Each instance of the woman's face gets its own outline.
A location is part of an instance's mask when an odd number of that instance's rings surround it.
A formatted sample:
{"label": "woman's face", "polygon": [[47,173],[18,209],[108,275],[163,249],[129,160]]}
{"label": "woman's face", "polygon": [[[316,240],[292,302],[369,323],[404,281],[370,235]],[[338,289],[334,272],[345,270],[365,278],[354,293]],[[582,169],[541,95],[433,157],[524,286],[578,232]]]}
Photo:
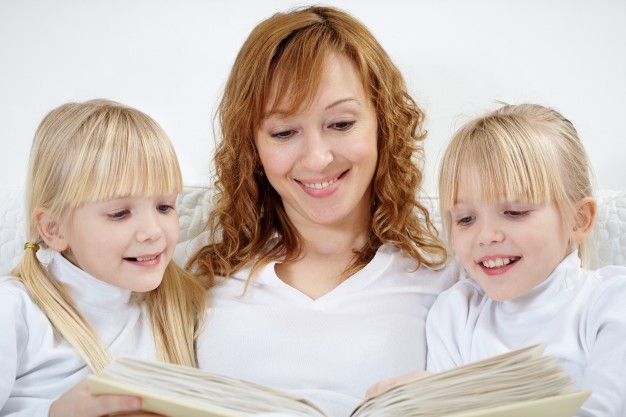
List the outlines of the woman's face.
{"label": "woman's face", "polygon": [[377,163],[377,123],[375,111],[350,60],[339,54],[331,54],[328,58],[325,72],[322,76],[319,87],[310,107],[290,116],[280,111],[267,114],[256,135],[256,144],[267,179],[280,196],[287,214],[296,227],[319,226],[339,226],[350,224],[361,227],[368,221],[370,213],[370,186]]}

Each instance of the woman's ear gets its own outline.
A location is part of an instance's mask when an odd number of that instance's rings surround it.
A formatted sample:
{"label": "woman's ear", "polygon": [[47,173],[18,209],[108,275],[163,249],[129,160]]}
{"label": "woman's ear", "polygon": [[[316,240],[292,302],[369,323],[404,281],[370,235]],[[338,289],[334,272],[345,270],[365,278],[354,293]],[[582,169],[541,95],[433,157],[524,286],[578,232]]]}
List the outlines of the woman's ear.
{"label": "woman's ear", "polygon": [[597,202],[591,197],[585,197],[577,204],[575,216],[575,221],[572,232],[572,240],[579,245],[581,244],[591,231],[596,214]]}
{"label": "woman's ear", "polygon": [[35,210],[34,217],[35,224],[42,239],[48,247],[59,252],[62,252],[68,248],[68,242],[61,230],[58,220],[53,218],[49,210],[45,208],[39,208]]}

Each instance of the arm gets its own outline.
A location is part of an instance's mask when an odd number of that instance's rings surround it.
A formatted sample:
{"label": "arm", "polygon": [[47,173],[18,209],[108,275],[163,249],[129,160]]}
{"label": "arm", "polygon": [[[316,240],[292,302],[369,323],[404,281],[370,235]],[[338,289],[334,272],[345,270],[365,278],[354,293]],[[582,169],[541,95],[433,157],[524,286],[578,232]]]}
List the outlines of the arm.
{"label": "arm", "polygon": [[428,314],[426,325],[426,338],[428,347],[426,369],[431,372],[437,372],[463,365],[466,361],[463,356],[464,346],[464,335],[471,334],[482,297],[473,284],[467,281],[456,284],[448,290],[441,293]]}
{"label": "arm", "polygon": [[[13,280],[9,281],[0,281],[0,333],[0,417],[93,417],[105,415],[112,412],[129,411],[137,410],[141,404],[139,398],[118,396],[107,396],[95,397],[90,395],[85,381],[72,388],[55,401],[58,391],[44,384],[34,388],[31,383],[18,382],[21,375],[33,375],[34,368],[29,368],[25,363],[32,359],[32,352],[41,348],[37,338],[43,331],[42,323],[46,326],[47,321],[39,310],[33,305],[24,289]],[[43,377],[45,381],[52,382],[49,375]],[[150,415],[149,414],[131,414],[137,417]],[[65,375],[58,375],[56,381],[63,379]]]}
{"label": "arm", "polygon": [[594,297],[590,307],[581,324],[580,330],[584,337],[583,343],[587,346],[587,362],[583,372],[583,379],[581,387],[591,389],[592,393],[579,412],[579,416],[623,416],[626,412],[626,386],[623,379],[626,373],[626,319],[626,269],[620,268],[623,273],[621,276],[611,278],[611,285],[604,287],[602,293]]}

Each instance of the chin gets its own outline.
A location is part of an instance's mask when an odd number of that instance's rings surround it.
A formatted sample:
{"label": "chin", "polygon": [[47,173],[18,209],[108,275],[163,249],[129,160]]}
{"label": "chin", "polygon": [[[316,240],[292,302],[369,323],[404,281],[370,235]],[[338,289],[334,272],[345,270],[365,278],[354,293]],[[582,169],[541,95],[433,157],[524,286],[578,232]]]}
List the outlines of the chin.
{"label": "chin", "polygon": [[133,286],[133,288],[130,288],[133,292],[142,293],[148,292],[153,290],[159,287],[159,286],[162,282],[162,279],[161,279],[151,282],[145,282],[140,284],[142,285]]}
{"label": "chin", "polygon": [[507,301],[511,301],[519,297],[522,294],[520,294],[516,292],[498,291],[485,291],[485,292],[489,297],[495,301],[500,301],[502,302]]}

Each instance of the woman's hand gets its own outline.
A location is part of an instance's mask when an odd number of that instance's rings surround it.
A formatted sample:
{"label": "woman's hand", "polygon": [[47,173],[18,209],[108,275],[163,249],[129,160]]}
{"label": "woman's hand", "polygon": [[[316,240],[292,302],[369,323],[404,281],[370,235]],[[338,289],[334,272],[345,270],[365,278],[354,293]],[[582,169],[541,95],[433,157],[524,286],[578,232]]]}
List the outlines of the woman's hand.
{"label": "woman's hand", "polygon": [[124,416],[131,417],[153,417],[157,415],[140,411],[141,403],[141,399],[137,397],[117,395],[101,395],[95,396],[90,394],[86,378],[52,403],[49,412],[49,417],[97,417],[106,416],[112,413],[125,412]]}
{"label": "woman's hand", "polygon": [[386,380],[377,383],[371,386],[366,392],[365,398],[366,400],[387,391],[392,388],[397,386],[426,376],[431,375],[431,372],[423,371],[414,371],[416,372],[409,373],[399,377]]}

